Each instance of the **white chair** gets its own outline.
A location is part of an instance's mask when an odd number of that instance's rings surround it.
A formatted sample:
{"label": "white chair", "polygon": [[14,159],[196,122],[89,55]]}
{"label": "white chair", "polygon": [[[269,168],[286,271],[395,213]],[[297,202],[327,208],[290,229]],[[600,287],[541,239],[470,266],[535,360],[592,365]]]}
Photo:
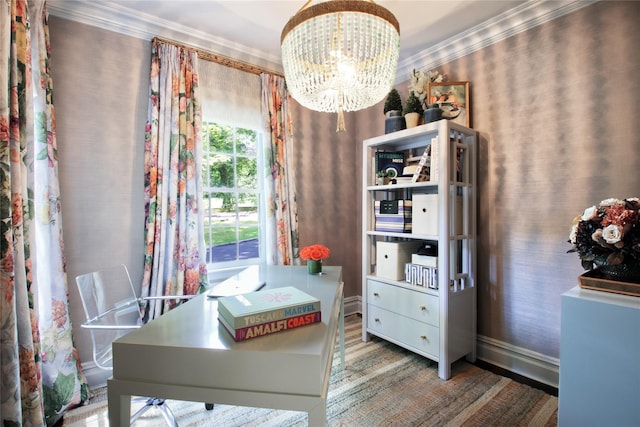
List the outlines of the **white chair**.
{"label": "white chair", "polygon": [[[81,325],[90,331],[93,345],[93,358],[97,368],[112,371],[112,348],[111,344],[114,340],[130,331],[141,327],[143,323],[140,309],[143,299],[136,296],[126,265],[120,265],[98,271],[80,275],[76,277],[76,281],[87,320]],[[174,414],[162,399],[141,397],[135,398],[132,402],[142,402],[146,404],[133,414],[130,419],[131,424],[150,408],[157,408],[170,426],[177,426]],[[190,295],[180,296],[152,297],[147,299],[174,299],[185,300],[194,297]],[[211,409],[213,405],[207,405],[207,409]]]}

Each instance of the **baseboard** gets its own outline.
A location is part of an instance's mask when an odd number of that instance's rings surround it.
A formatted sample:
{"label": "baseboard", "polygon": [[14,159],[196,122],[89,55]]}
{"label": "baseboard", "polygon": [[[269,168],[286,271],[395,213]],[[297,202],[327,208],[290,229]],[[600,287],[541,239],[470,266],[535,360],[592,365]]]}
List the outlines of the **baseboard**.
{"label": "baseboard", "polygon": [[480,335],[478,339],[477,358],[483,361],[531,379],[538,382],[552,387],[558,389],[560,366],[560,360],[554,357],[550,357],[530,350]]}
{"label": "baseboard", "polygon": [[[551,387],[557,389],[559,381],[559,359],[551,357],[484,336],[480,335],[477,338],[477,359],[517,375],[528,378],[534,381]],[[357,313],[362,313],[362,300],[361,296],[345,298],[345,315]],[[349,311],[347,308],[347,299],[349,302]]]}
{"label": "baseboard", "polygon": [[354,314],[362,314],[361,296],[355,296],[353,297],[346,297],[344,300],[344,315],[346,316]]}
{"label": "baseboard", "polygon": [[490,364],[557,389],[559,382],[559,359],[551,357],[481,335],[477,339],[477,358]]}

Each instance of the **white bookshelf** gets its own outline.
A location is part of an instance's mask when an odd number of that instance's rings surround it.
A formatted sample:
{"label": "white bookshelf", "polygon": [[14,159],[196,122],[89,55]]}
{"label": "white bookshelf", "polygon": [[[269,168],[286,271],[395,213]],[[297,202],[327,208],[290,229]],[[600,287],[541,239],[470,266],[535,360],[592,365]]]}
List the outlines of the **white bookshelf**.
{"label": "white bookshelf", "polygon": [[[474,362],[476,355],[476,210],[477,186],[476,181],[477,133],[473,130],[446,120],[431,123],[365,140],[363,151],[362,200],[362,248],[363,342],[375,335],[437,362],[439,377],[447,380],[451,375],[451,363],[463,357]],[[414,285],[403,280],[390,280],[376,275],[376,243],[381,241],[402,242],[437,242],[438,249],[437,272],[437,289]],[[415,194],[437,194],[438,221],[436,235],[375,231],[375,200],[412,199]],[[375,151],[405,151],[405,158],[421,156],[432,141],[438,145],[437,150],[432,150],[431,170],[437,165],[438,179],[422,182],[375,185]],[[417,215],[413,212],[413,222]]]}

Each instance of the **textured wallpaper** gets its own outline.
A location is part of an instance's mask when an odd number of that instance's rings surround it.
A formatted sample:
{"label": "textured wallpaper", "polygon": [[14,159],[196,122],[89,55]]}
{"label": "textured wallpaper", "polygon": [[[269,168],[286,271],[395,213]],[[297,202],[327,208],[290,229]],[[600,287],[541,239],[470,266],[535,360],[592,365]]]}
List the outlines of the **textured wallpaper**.
{"label": "textured wallpaper", "polygon": [[129,268],[132,279],[139,289],[142,276],[144,237],[143,162],[144,128],[147,116],[150,54],[150,42],[51,17],[50,26],[52,57],[51,66],[54,85],[54,101],[56,117],[60,186],[66,261],[71,304],[70,311],[76,341],[82,361],[91,361],[91,334],[79,327],[85,318],[74,279],[77,275],[96,270],[105,266],[123,263]]}

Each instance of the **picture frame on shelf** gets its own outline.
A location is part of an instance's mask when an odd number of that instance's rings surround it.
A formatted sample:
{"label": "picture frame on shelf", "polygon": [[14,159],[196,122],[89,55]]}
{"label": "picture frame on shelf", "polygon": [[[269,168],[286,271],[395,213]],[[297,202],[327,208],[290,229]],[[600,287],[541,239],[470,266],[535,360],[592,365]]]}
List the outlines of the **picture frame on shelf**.
{"label": "picture frame on shelf", "polygon": [[461,82],[430,82],[428,86],[428,104],[438,104],[442,112],[442,117],[470,128],[470,118],[469,81],[463,81]]}

